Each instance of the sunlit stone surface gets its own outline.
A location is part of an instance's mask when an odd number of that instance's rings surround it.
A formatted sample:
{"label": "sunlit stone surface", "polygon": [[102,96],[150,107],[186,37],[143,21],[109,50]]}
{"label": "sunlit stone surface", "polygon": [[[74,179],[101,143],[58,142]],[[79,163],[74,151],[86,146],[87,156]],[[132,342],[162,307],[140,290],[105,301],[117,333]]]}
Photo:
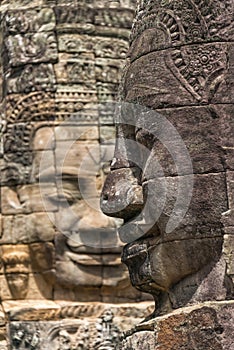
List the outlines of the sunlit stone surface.
{"label": "sunlit stone surface", "polygon": [[104,179],[109,170],[109,162],[113,155],[115,131],[112,106],[100,108],[100,103],[115,102],[124,61],[129,45],[129,36],[136,6],[135,0],[111,1],[35,1],[0,1],[1,21],[1,58],[0,62],[1,132],[0,154],[1,186],[0,241],[0,349],[87,349],[118,349],[121,332],[141,321],[152,311],[150,297],[134,289],[131,285],[126,267],[121,261],[122,244],[118,238],[116,230],[121,221],[107,217],[99,210],[99,196]]}

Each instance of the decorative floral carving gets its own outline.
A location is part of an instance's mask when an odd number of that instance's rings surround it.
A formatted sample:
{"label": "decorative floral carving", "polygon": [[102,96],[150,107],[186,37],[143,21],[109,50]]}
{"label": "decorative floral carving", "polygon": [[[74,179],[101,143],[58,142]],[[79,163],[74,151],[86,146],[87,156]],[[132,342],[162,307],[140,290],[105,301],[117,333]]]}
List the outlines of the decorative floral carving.
{"label": "decorative floral carving", "polygon": [[115,324],[113,312],[110,310],[106,310],[98,319],[91,321],[82,320],[76,323],[62,323],[60,327],[57,326],[50,330],[48,340],[50,344],[54,349],[59,350],[118,350],[120,342],[120,331],[117,325]]}
{"label": "decorative floral carving", "polygon": [[43,63],[38,65],[26,65],[23,69],[17,70],[19,69],[11,69],[7,74],[5,79],[6,83],[6,93],[10,94],[11,93],[27,93],[32,92],[38,90],[51,91],[55,91],[56,87],[55,86],[55,77],[52,65]]}
{"label": "decorative floral carving", "polygon": [[10,36],[5,40],[5,54],[9,60],[9,66],[18,66],[29,63],[52,62],[57,59],[57,44],[55,36],[53,32],[45,32],[43,33],[28,33],[24,35],[20,35]]}
{"label": "decorative floral carving", "polygon": [[173,50],[172,55],[166,59],[168,66],[175,75],[194,97],[198,100],[208,101],[213,95],[227,69],[228,61],[226,51],[226,45],[218,44],[209,44],[201,46],[191,46],[185,47],[180,50]]}
{"label": "decorative floral carving", "polygon": [[55,17],[53,9],[49,8],[39,9],[41,10],[15,11],[8,11],[5,15],[3,19],[3,27],[5,34],[15,35],[21,33],[35,32],[50,31],[54,29],[55,25]]}
{"label": "decorative floral carving", "polygon": [[11,327],[11,338],[12,350],[16,350],[20,349],[24,350],[28,349],[33,350],[41,350],[40,345],[41,341],[40,337],[40,333],[39,329],[34,327],[30,327],[30,324],[25,324],[19,325],[21,324],[15,324],[17,325]]}

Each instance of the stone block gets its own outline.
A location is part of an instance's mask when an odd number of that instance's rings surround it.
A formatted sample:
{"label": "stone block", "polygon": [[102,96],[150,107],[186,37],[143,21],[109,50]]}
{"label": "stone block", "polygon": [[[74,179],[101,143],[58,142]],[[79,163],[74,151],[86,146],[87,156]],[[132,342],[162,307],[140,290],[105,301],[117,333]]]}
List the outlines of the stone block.
{"label": "stone block", "polygon": [[59,84],[83,84],[91,89],[95,83],[95,59],[92,54],[82,57],[82,56],[78,58],[74,55],[63,53],[59,53],[59,62],[55,66],[55,70],[56,78]]}
{"label": "stone block", "polygon": [[211,349],[232,349],[233,343],[233,302],[228,302],[207,303],[201,304],[194,307],[185,308],[175,311],[168,315],[156,318],[142,324],[136,327],[131,331],[126,333],[123,341],[121,345],[123,350],[132,349],[137,350],[142,348],[142,344],[146,349],[159,350],[166,350],[170,349],[177,350],[188,350],[192,348],[198,348],[202,350]]}
{"label": "stone block", "polygon": [[84,53],[91,52],[95,53],[95,57],[108,58],[121,59],[125,58],[128,48],[128,42],[117,38],[112,38],[111,43],[108,38],[102,37],[101,36],[93,38],[91,35],[86,35],[63,33],[59,33],[58,38],[59,52],[76,53]]}
{"label": "stone block", "polygon": [[46,273],[54,268],[54,244],[47,242],[45,243],[35,243],[24,245],[20,244],[14,245],[0,245],[1,260],[2,266],[1,272],[5,271],[5,273],[14,273],[19,272],[21,267],[24,273],[32,272],[35,273]]}
{"label": "stone block", "polygon": [[49,183],[41,182],[38,184],[33,184],[21,186],[17,188],[17,194],[19,199],[21,203],[25,204],[26,207],[28,207],[31,213],[41,212],[45,211],[46,212],[54,212],[58,210],[56,200],[52,200],[54,195],[56,198],[57,190],[56,186],[53,182]]}
{"label": "stone block", "polygon": [[[56,98],[56,103],[69,102],[69,103],[73,102],[80,103],[88,103],[89,105],[93,103],[97,102],[96,90],[94,87],[90,88],[77,84],[78,85],[72,84],[74,85],[65,86],[61,84],[57,84]],[[91,122],[87,118],[82,121],[86,122]],[[78,112],[81,108],[81,105],[79,103],[79,107]],[[75,120],[77,120],[76,117]]]}
{"label": "stone block", "polygon": [[[120,334],[125,329],[126,323],[129,325],[134,325],[136,321],[140,319],[139,315],[144,317],[145,311],[151,305],[142,303],[132,305],[130,314],[128,304],[122,304],[118,305],[98,303],[67,303],[63,302],[61,309],[61,321],[56,321],[56,319],[49,321],[42,320],[40,321],[31,319],[31,322],[23,320],[12,320],[8,327],[8,332],[11,343],[12,349],[18,350],[17,345],[22,347],[31,342],[37,345],[38,350],[47,350],[58,347],[65,344],[75,348],[81,345],[91,349],[96,346],[119,346]],[[29,301],[29,306],[32,314],[37,313],[43,310],[49,313],[53,305],[47,307],[46,303],[38,302],[38,308],[31,307],[33,301]],[[11,304],[5,302],[7,308]],[[22,307],[24,310],[24,304],[20,303]]]}
{"label": "stone block", "polygon": [[26,65],[21,68],[11,68],[5,78],[6,89],[6,93],[10,94],[13,93],[19,94],[22,93],[27,93],[35,91],[55,91],[55,77],[53,68],[52,64],[41,63],[37,65],[30,64]]}
{"label": "stone block", "polygon": [[24,322],[11,322],[8,326],[8,333],[10,340],[11,349],[14,350],[21,348],[33,347],[39,350],[45,349],[49,349],[49,345],[51,345],[51,342],[49,342],[48,335],[49,331],[55,327],[59,327],[59,321],[55,321],[39,322],[35,321],[29,322]]}
{"label": "stone block", "polygon": [[[9,9],[15,10],[22,9],[27,10],[30,8],[34,8],[40,6],[42,6],[44,2],[44,0],[37,0],[30,1],[30,5],[27,0],[13,0],[7,1],[9,0],[3,0],[1,4],[1,10],[4,11],[8,10]],[[48,0],[45,0],[46,1]]]}
{"label": "stone block", "polygon": [[[221,81],[220,85],[212,99],[212,103],[223,103],[225,107],[225,104],[233,103],[233,99],[234,79],[234,49],[232,44],[231,42],[227,44],[228,64],[226,72],[226,77]],[[227,108],[232,108],[233,110],[233,105],[226,105]],[[227,35],[230,34],[233,35],[230,30],[230,33],[227,33]]]}
{"label": "stone block", "polygon": [[14,214],[23,214],[30,213],[30,209],[27,203],[21,203],[19,197],[18,198],[17,188],[11,187],[13,188],[7,187],[1,187],[1,193],[2,209],[2,213],[7,215]]}
{"label": "stone block", "polygon": [[104,83],[99,81],[96,85],[97,89],[97,92],[98,102],[104,106],[104,111],[100,111],[100,117],[99,117],[101,126],[102,125],[112,125],[114,124],[114,120],[113,103],[114,102],[116,101],[118,93],[118,84]]}
{"label": "stone block", "polygon": [[[47,214],[43,212],[44,213],[35,213],[28,215],[19,215],[13,216],[11,215],[3,217],[3,234],[0,243],[3,244],[30,243],[32,242],[45,241],[49,241],[53,240],[55,233],[54,224],[54,220],[51,221]],[[49,215],[53,217],[53,213],[50,213]]]}
{"label": "stone block", "polygon": [[0,213],[0,240],[3,234],[3,229],[2,220],[2,216]]}
{"label": "stone block", "polygon": [[102,163],[106,163],[110,164],[113,158],[114,154],[115,147],[113,143],[112,144],[106,145],[101,145],[100,149],[101,151],[101,159]]}
{"label": "stone block", "polygon": [[234,236],[232,235],[225,235],[224,238],[223,251],[227,266],[227,273],[234,281]]}
{"label": "stone block", "polygon": [[222,214],[222,216],[221,220],[224,226],[224,229],[227,234],[233,234],[234,226],[234,210],[228,210]]}
{"label": "stone block", "polygon": [[50,271],[54,268],[54,259],[55,261],[54,253],[55,255],[54,247],[53,243],[47,242],[45,243],[33,243],[29,245],[30,262],[31,266],[30,267],[32,272],[37,273],[41,273],[45,272]]}
{"label": "stone block", "polygon": [[[227,211],[226,181],[224,173],[212,174],[194,175],[194,177],[186,176],[180,176],[160,178],[148,182],[143,185],[144,195],[147,199],[145,213],[145,221],[153,228],[156,222],[159,229],[165,239],[171,240],[184,237],[206,237],[222,235],[221,224],[222,214]],[[204,206],[200,203],[205,203]]]}
{"label": "stone block", "polygon": [[51,150],[55,148],[55,137],[54,132],[53,125],[48,126],[48,122],[47,125],[43,124],[38,124],[34,126],[34,136],[30,146],[32,150],[37,151],[42,151]]}
{"label": "stone block", "polygon": [[3,350],[9,350],[9,344],[7,334],[6,328],[0,327],[0,349]]}
{"label": "stone block", "polygon": [[2,161],[0,164],[1,177],[0,182],[0,187],[5,186],[13,186],[15,185],[28,183],[29,181],[31,170],[31,166],[20,164],[21,163],[9,163],[6,159],[2,159]]}
{"label": "stone block", "polygon": [[47,300],[43,300],[21,300],[13,301],[15,300],[4,301],[3,304],[4,310],[7,316],[8,321],[33,321],[56,320],[60,318],[60,306],[53,301]]}
{"label": "stone block", "polygon": [[16,11],[8,10],[5,14],[2,20],[3,29],[4,31],[4,35],[9,35],[24,34],[29,32],[33,33],[34,32],[46,32],[51,31],[55,29],[55,15],[53,9],[49,8],[44,8],[40,9],[33,9]]}
{"label": "stone block", "polygon": [[48,279],[46,280],[42,274],[14,273],[4,275],[0,275],[1,285],[0,292],[1,300],[16,300],[29,299],[33,300],[44,299],[52,299],[52,292],[53,288],[52,286],[53,280],[51,280],[51,283],[48,283]]}
{"label": "stone block", "polygon": [[[56,20],[57,24],[57,28],[61,28],[62,32],[64,32],[64,28],[63,27],[68,25],[68,23],[71,27],[71,24],[76,25],[78,22],[81,27],[94,22],[94,18],[95,12],[93,8],[84,7],[80,8],[80,11],[77,11],[77,7],[73,4],[70,2],[68,7],[68,3],[63,3],[59,2],[55,8]],[[93,28],[89,24],[88,28],[88,29]]]}
{"label": "stone block", "polygon": [[47,186],[42,184],[42,182],[46,183],[50,184],[49,183],[53,184],[55,181],[55,173],[56,175],[55,166],[55,159],[53,151],[47,150],[43,151],[37,151],[33,152],[33,160],[31,168],[30,177],[30,182],[33,183],[40,181],[42,187]]}
{"label": "stone block", "polygon": [[[11,94],[6,96],[5,101],[5,116],[7,123],[8,121],[9,128],[15,128],[16,123],[22,127],[15,130],[20,132],[22,128],[30,126],[29,122],[49,122],[54,120],[55,116],[55,93],[47,91],[34,91],[34,92],[23,94]],[[26,139],[30,136],[26,133]],[[25,140],[25,137],[22,139]],[[28,140],[27,143],[28,146]]]}
{"label": "stone block", "polygon": [[234,168],[234,148],[227,148],[226,147],[225,152],[226,150],[225,161],[227,168],[233,170]]}
{"label": "stone block", "polygon": [[29,233],[27,229],[26,228],[26,217],[28,220],[28,216],[20,215],[13,216],[9,215],[2,217],[3,224],[3,228],[1,240],[1,244],[25,243],[29,241]]}
{"label": "stone block", "polygon": [[[212,172],[221,172],[225,170],[225,165],[227,156],[225,147],[229,146],[229,141],[234,131],[230,130],[231,125],[230,120],[232,113],[229,107],[202,107],[167,109],[152,111],[147,113],[147,118],[144,119],[144,113],[141,114],[142,108],[132,117],[138,124],[140,129],[136,135],[137,141],[150,149],[150,152],[145,152],[145,157],[146,165],[144,171],[144,176],[150,178],[157,176],[161,169],[165,175],[184,175],[192,172],[198,174]],[[218,134],[217,129],[220,131]]]}
{"label": "stone block", "polygon": [[154,332],[150,331],[140,331],[137,333],[132,335],[129,339],[123,340],[121,349],[125,350],[130,349],[134,349],[151,350],[155,350],[155,339]]}
{"label": "stone block", "polygon": [[6,323],[5,316],[2,306],[0,304],[0,327],[3,327],[5,324]]}
{"label": "stone block", "polygon": [[234,227],[230,226],[231,227],[226,227],[224,228],[224,232],[227,234],[234,234]]}
{"label": "stone block", "polygon": [[5,50],[4,54],[8,57],[8,63],[10,67],[15,67],[27,64],[35,63],[50,62],[54,62],[57,58],[58,53],[57,48],[57,43],[56,38],[53,32],[39,32],[35,33],[27,33],[23,35],[19,34],[14,36],[10,36],[5,39]]}
{"label": "stone block", "polygon": [[100,302],[102,301],[102,297],[100,293],[100,288],[93,287],[89,288],[85,288],[81,286],[77,288],[69,288],[69,283],[66,288],[66,284],[65,283],[61,285],[59,284],[55,285],[54,290],[54,299],[57,300],[62,300],[68,302],[73,302],[78,301],[86,303],[93,302]]}
{"label": "stone block", "polygon": [[71,141],[61,141],[56,143],[55,156],[55,164],[57,172],[60,176],[63,173],[72,176],[77,177],[77,175],[81,177],[86,176],[94,176],[98,174],[100,161],[100,154],[99,143],[94,141],[83,141],[83,142],[79,140],[75,142]]}
{"label": "stone block", "polygon": [[105,144],[110,143],[112,144],[114,142],[116,135],[116,130],[114,126],[100,126],[100,142]]}
{"label": "stone block", "polygon": [[62,124],[55,127],[55,137],[57,141],[65,141],[72,140],[70,141],[85,140],[85,141],[92,140],[98,140],[99,138],[99,133],[98,126],[93,126],[91,125],[87,126],[79,125],[79,122],[73,124],[69,125],[69,121]]}
{"label": "stone block", "polygon": [[121,68],[123,68],[123,61],[118,59],[98,58],[97,58],[95,62],[95,71],[96,81],[99,82],[109,83],[114,84],[118,84],[120,80],[121,76]]}
{"label": "stone block", "polygon": [[229,209],[233,210],[234,208],[234,172],[232,171],[228,171],[227,174],[227,185],[228,197],[228,201]]}

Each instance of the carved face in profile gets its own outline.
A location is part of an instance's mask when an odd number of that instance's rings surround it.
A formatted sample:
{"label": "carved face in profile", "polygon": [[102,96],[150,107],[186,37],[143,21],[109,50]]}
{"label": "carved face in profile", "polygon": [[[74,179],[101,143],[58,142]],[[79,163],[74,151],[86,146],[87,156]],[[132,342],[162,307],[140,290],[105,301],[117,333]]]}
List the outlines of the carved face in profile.
{"label": "carved face in profile", "polygon": [[[107,178],[102,193],[102,211],[108,215],[124,219],[125,223],[120,230],[120,236],[127,244],[124,249],[122,258],[129,268],[131,281],[136,288],[153,294],[158,302],[159,312],[164,312],[168,306],[177,307],[193,302],[228,298],[233,287],[231,277],[226,274],[226,262],[222,253],[223,240],[229,240],[233,243],[230,236],[224,235],[233,221],[233,173],[234,125],[232,116],[234,111],[230,92],[232,88],[231,77],[233,71],[227,57],[233,56],[233,48],[222,40],[220,31],[220,43],[210,43],[208,38],[211,33],[190,32],[184,14],[190,14],[190,19],[201,29],[205,27],[199,23],[197,9],[189,10],[188,1],[184,2],[184,12],[180,9],[181,2],[165,2],[154,1],[149,6],[143,2],[132,32],[132,40],[123,81],[122,95],[123,101],[118,117],[116,149],[110,172]],[[182,18],[180,23],[174,14]],[[216,13],[213,7],[208,11]],[[210,19],[204,18],[204,23]],[[228,258],[233,261],[233,255]]]}

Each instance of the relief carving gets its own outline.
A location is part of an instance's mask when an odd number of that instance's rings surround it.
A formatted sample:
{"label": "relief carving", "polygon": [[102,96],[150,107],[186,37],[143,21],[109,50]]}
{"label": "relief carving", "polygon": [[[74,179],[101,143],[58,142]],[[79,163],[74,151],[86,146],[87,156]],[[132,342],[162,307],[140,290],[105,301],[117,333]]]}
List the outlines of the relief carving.
{"label": "relief carving", "polygon": [[68,350],[75,349],[84,350],[88,349],[93,350],[106,350],[119,349],[120,333],[121,333],[118,327],[114,322],[114,316],[112,310],[106,310],[101,316],[94,321],[86,321],[73,323],[69,322],[60,324],[60,327],[56,327],[50,331],[49,338],[50,347],[52,345],[55,349],[60,350]]}
{"label": "relief carving", "polygon": [[52,64],[44,64],[34,65],[27,65],[22,69],[18,70],[14,69],[7,73],[6,86],[6,93],[10,94],[27,93],[39,90],[48,91],[55,91],[55,78]]}
{"label": "relief carving", "polygon": [[228,58],[226,45],[218,44],[207,44],[202,47],[196,46],[191,46],[187,48],[179,50],[173,50],[171,54],[168,55],[167,62],[168,66],[174,74],[191,94],[199,101],[206,102],[210,101],[214,95],[219,85],[223,80],[227,70]]}
{"label": "relief carving", "polygon": [[29,273],[29,263],[30,259],[29,255],[28,248],[24,246],[19,245],[17,246],[2,246],[2,252],[1,259],[3,264],[5,277],[6,277],[7,281],[11,294],[14,299],[24,299],[26,296],[28,291]]}
{"label": "relief carving", "polygon": [[57,46],[57,42],[55,36],[53,32],[39,32],[34,34],[30,33],[24,34],[25,35],[18,34],[14,36],[10,36],[5,39],[5,51],[4,53],[6,62],[6,66],[14,67],[19,66],[30,63],[53,62],[57,59],[57,53],[58,55]]}
{"label": "relief carving", "polygon": [[106,310],[103,314],[90,320],[89,319],[77,321],[77,320],[57,322],[48,323],[42,322],[38,323],[34,322],[14,322],[10,327],[11,340],[12,350],[21,349],[49,350],[51,348],[58,350],[102,350],[106,350],[119,349],[119,345],[120,331],[117,325],[115,324],[113,314],[111,310]]}
{"label": "relief carving", "polygon": [[16,324],[15,327],[12,327],[11,332],[12,332],[11,336],[11,340],[12,350],[21,349],[31,349],[33,350],[40,349],[40,345],[41,341],[40,337],[40,333],[39,329],[32,329],[36,327],[30,327],[30,325],[21,326],[18,324]]}
{"label": "relief carving", "polygon": [[62,34],[62,32],[59,36],[59,49],[61,52],[74,53],[83,53],[94,52],[96,57],[107,58],[115,58],[113,59],[125,58],[128,48],[128,41],[120,39],[114,38],[113,37],[111,41],[107,38],[99,36],[95,38],[86,35]]}
{"label": "relief carving", "polygon": [[5,35],[15,35],[20,33],[25,34],[29,32],[42,32],[53,31],[55,28],[55,16],[53,10],[48,8],[43,9],[23,11],[9,11],[5,14],[2,22],[3,24],[3,30]]}
{"label": "relief carving", "polygon": [[[218,42],[227,40],[227,36],[222,33],[230,34],[234,31],[229,27],[230,22],[229,19],[225,26],[224,18],[230,19],[230,2],[226,2],[224,6],[219,0],[208,5],[205,1],[159,1],[149,2],[144,9],[144,17],[140,10],[133,27],[131,41],[130,55],[132,61],[144,54],[172,47],[173,49],[166,51],[165,57],[165,61],[172,73],[179,81],[192,95],[197,101],[206,102],[210,101],[219,85],[223,81],[224,75],[228,67],[228,58],[226,44],[213,44],[214,41]],[[211,43],[204,46],[198,46],[202,42]],[[186,44],[198,44],[195,46],[180,46]]]}

